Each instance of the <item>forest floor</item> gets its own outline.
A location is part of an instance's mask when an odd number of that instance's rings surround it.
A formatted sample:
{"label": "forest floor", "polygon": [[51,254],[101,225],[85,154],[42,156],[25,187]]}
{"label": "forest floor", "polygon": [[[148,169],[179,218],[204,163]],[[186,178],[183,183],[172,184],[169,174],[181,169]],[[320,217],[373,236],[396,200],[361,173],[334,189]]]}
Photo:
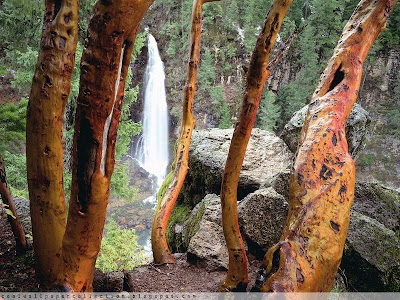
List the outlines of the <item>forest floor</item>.
{"label": "forest floor", "polygon": [[[203,267],[191,264],[187,262],[186,254],[176,254],[176,264],[159,265],[151,264],[142,266],[130,271],[124,271],[125,275],[128,273],[135,292],[217,292],[219,286],[225,277],[226,271],[222,270],[216,271],[210,271]],[[0,292],[29,292],[38,291],[39,287],[35,277],[33,254],[32,248],[24,255],[17,257],[15,255],[15,242],[7,219],[4,213],[0,212]],[[249,289],[254,283],[260,262],[249,256]]]}

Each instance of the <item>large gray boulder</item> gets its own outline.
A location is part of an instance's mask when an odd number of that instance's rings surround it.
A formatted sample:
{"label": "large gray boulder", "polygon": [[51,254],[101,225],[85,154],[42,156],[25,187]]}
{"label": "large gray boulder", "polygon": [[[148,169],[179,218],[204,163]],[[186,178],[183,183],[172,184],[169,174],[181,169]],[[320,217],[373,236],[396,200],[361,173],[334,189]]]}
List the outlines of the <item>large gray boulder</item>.
{"label": "large gray boulder", "polygon": [[341,268],[349,283],[350,287],[354,287],[359,291],[400,291],[400,240],[398,234],[373,218],[372,218],[353,210],[351,216]]}
{"label": "large gray boulder", "polygon": [[377,184],[363,183],[357,183],[355,190],[355,198],[352,208],[350,221],[346,243],[343,258],[341,264],[341,268],[349,283],[349,285],[361,291],[400,291],[400,194],[397,192]]}
{"label": "large gray boulder", "polygon": [[29,200],[15,197],[13,198],[17,213],[25,232],[26,233],[31,235],[32,233],[32,229],[30,213],[30,204]]}
{"label": "large gray boulder", "polygon": [[[358,153],[364,147],[366,138],[368,133],[368,129],[371,122],[371,119],[368,112],[359,104],[355,104],[348,118],[346,126],[346,135],[350,153],[354,158]],[[291,151],[296,152],[298,144],[298,140],[300,132],[303,126],[308,109],[308,104],[294,114],[290,120],[285,126],[281,134],[281,138],[285,141]]]}
{"label": "large gray boulder", "polygon": [[[376,184],[356,184],[355,196],[344,253],[340,269],[350,290],[369,291],[391,291],[400,290],[400,242],[399,238],[400,226],[400,194]],[[273,187],[280,186],[283,193],[287,195],[288,185],[282,185],[289,177],[287,172],[279,173],[264,185],[268,186],[250,194],[238,203],[239,225],[249,251],[261,259],[265,251],[279,240],[287,216],[288,198],[276,192]],[[221,268],[226,268],[228,262],[227,250],[223,237],[221,222],[220,196],[214,195],[207,195],[204,200],[197,205],[183,227],[183,231],[190,231],[190,234],[183,234],[188,245],[188,257],[192,261],[200,262],[210,269]]]}
{"label": "large gray boulder", "polygon": [[[208,129],[204,130],[194,131],[191,144],[189,156],[189,170],[183,187],[181,192],[185,202],[193,206],[202,200],[205,195],[213,193],[219,194],[221,185],[222,176],[229,149],[231,138],[233,134],[233,129]],[[246,154],[240,175],[238,190],[238,200],[242,199],[250,193],[260,188],[265,181],[277,174],[289,168],[292,162],[293,155],[283,141],[274,134],[260,129],[254,128],[248,145]]]}
{"label": "large gray boulder", "polygon": [[196,206],[192,213],[190,218],[185,222],[183,232],[183,239],[188,244],[187,255],[189,261],[205,266],[208,270],[227,269],[228,265],[228,252],[223,234],[221,212],[220,197],[214,194],[210,194],[205,197],[203,201]]}
{"label": "large gray boulder", "polygon": [[238,206],[239,222],[242,235],[246,242],[250,245],[249,249],[260,259],[264,256],[265,252],[279,240],[286,220],[288,208],[288,203],[286,198],[278,193],[272,188],[267,188],[265,189],[261,189],[247,196]]}

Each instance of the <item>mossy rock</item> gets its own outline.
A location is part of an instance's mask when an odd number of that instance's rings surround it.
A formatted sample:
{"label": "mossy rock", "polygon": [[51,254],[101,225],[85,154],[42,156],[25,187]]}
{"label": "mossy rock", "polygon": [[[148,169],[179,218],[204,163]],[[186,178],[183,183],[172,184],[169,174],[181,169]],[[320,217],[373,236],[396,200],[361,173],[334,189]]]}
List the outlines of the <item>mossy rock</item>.
{"label": "mossy rock", "polygon": [[178,204],[174,209],[171,215],[168,226],[167,231],[167,241],[170,248],[172,252],[177,253],[182,252],[186,252],[188,248],[190,240],[196,233],[199,230],[200,222],[204,215],[206,209],[212,201],[214,204],[217,200],[219,204],[219,196],[214,194],[210,194],[205,196],[203,200],[199,203],[191,211],[191,207],[185,204]]}
{"label": "mossy rock", "polygon": [[381,291],[400,291],[400,240],[396,232],[389,229],[375,219],[374,219],[352,210],[346,244],[342,261],[341,268],[348,281],[350,289],[356,291],[374,292]]}

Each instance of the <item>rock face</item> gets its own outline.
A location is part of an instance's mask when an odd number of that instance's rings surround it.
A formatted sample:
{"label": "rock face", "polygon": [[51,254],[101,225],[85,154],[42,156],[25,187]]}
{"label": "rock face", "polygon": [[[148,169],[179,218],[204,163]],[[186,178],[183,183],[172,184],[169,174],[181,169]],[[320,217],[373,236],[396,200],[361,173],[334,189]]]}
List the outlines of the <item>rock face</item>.
{"label": "rock face", "polygon": [[[192,139],[189,157],[189,172],[187,176],[181,193],[184,198],[184,202],[191,204],[193,206],[202,200],[205,195],[213,193],[219,194],[221,185],[222,176],[230,144],[230,140],[233,133],[233,129],[207,129],[207,130],[194,131]],[[248,145],[246,154],[240,176],[238,191],[238,199],[242,199],[248,194],[260,188],[264,182],[273,176],[281,172],[290,167],[293,155],[283,141],[272,133],[260,129],[254,128]]]}
{"label": "rock face", "polygon": [[[189,241],[188,248],[188,260],[203,265],[209,269],[214,270],[228,267],[228,250],[223,235],[222,222],[220,201],[220,197],[214,194],[210,194],[205,197],[203,201],[196,206],[191,216],[184,225],[184,240]],[[192,229],[198,229],[195,231]]]}
{"label": "rock face", "polygon": [[350,286],[358,287],[357,289],[363,291],[400,291],[400,194],[377,184],[363,184],[356,184],[355,197],[354,203],[352,209],[346,244],[342,261],[341,268],[346,276]]}
{"label": "rock face", "polygon": [[[366,138],[371,120],[369,113],[358,104],[355,104],[348,118],[346,126],[346,135],[350,153],[354,158],[358,153],[364,147]],[[281,136],[292,152],[296,152],[298,144],[298,140],[308,109],[308,104],[294,114],[290,120],[285,126]]]}
{"label": "rock face", "polygon": [[[365,183],[356,183],[354,204],[352,208],[350,224],[340,271],[348,290],[367,291],[400,291],[400,194],[377,184]],[[228,253],[223,236],[219,195],[220,184],[232,130],[222,130],[214,129],[195,132],[190,153],[188,180],[185,184],[184,197],[180,197],[180,204],[194,208],[182,224],[178,224],[180,235],[175,241],[181,246],[180,251],[187,251],[189,261],[201,264],[212,270],[226,268],[228,263]],[[266,250],[279,240],[287,216],[289,193],[290,166],[294,157],[280,139],[265,131],[254,130],[240,178],[238,207],[241,232],[249,252],[261,259]],[[362,147],[365,130],[369,121],[368,113],[364,114],[361,107],[356,107],[349,119],[348,135],[351,139],[353,155]],[[298,127],[297,135],[302,125],[297,121]],[[289,146],[295,144],[289,140]]]}
{"label": "rock face", "polygon": [[[341,265],[341,267],[349,281],[350,285],[357,286],[357,290],[380,291],[399,291],[400,287],[400,240],[398,234],[386,227],[375,219],[369,217],[353,210],[351,216],[346,243],[346,247]],[[361,269],[363,272],[362,279],[359,275]]]}
{"label": "rock face", "polygon": [[31,235],[32,233],[32,229],[30,213],[30,204],[29,200],[25,199],[19,198],[14,197],[13,199],[16,207],[17,213],[25,232],[26,233]]}
{"label": "rock face", "polygon": [[251,251],[260,259],[262,259],[266,251],[277,242],[278,242],[284,226],[287,215],[288,207],[288,203],[284,196],[280,195],[272,188],[267,188],[265,189],[261,189],[247,196],[238,206],[239,221],[241,232]]}
{"label": "rock face", "polygon": [[[395,291],[400,289],[400,241],[399,237],[400,221],[400,196],[397,192],[384,188],[378,184],[356,184],[355,196],[345,249],[340,269],[350,290],[365,291]],[[239,223],[242,234],[248,247],[248,251],[260,258],[262,258],[266,250],[278,241],[286,220],[288,205],[288,197],[277,193],[273,187],[279,186],[285,195],[288,191],[288,185],[280,186],[283,182],[288,179],[288,173],[283,173],[276,176],[266,184],[271,186],[256,191],[250,194],[238,203]],[[184,239],[188,245],[188,259],[193,262],[200,263],[210,269],[227,268],[228,260],[228,254],[222,231],[220,202],[219,195],[207,195],[195,208],[189,218],[183,226],[183,232],[190,232],[190,234],[184,234]]]}

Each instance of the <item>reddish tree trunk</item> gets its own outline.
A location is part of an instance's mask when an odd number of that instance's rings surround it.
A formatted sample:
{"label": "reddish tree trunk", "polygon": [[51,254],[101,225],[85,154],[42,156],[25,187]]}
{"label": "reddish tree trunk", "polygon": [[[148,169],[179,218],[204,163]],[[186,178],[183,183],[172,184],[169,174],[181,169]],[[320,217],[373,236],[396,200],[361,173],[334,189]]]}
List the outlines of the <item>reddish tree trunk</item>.
{"label": "reddish tree trunk", "polygon": [[197,71],[199,63],[200,45],[200,41],[202,22],[202,5],[207,2],[218,1],[216,0],[194,0],[193,4],[191,29],[190,52],[187,75],[187,81],[184,91],[182,120],[180,136],[177,145],[177,150],[171,173],[165,179],[158,195],[159,204],[156,209],[152,230],[152,245],[154,260],[157,264],[166,263],[174,263],[175,261],[168,247],[166,239],[166,232],[170,215],[173,209],[187,173],[188,167],[188,156],[192,133],[195,123],[193,115],[193,103],[196,86]]}
{"label": "reddish tree trunk", "polygon": [[17,213],[15,205],[8,186],[5,167],[4,162],[2,157],[0,155],[0,195],[3,203],[5,204],[7,209],[9,209],[12,214],[12,216],[8,214],[7,215],[16,243],[16,254],[18,255],[22,254],[26,252],[27,246],[24,230]]}
{"label": "reddish tree trunk", "polygon": [[240,172],[243,162],[248,142],[251,134],[265,81],[269,75],[269,71],[267,65],[271,51],[285,15],[292,1],[290,0],[275,0],[272,5],[268,14],[252,55],[249,69],[246,76],[246,88],[239,116],[239,121],[236,126],[231,142],[223,176],[221,192],[222,217],[224,234],[229,253],[229,267],[227,276],[220,289],[222,291],[245,291],[248,281],[247,259],[243,241],[239,230],[237,210],[237,190]]}
{"label": "reddish tree trunk", "polygon": [[79,0],[46,0],[46,8],[42,35],[38,60],[30,94],[27,116],[27,139],[26,146],[28,182],[32,225],[36,275],[44,285],[53,281],[55,268],[59,264],[66,219],[65,202],[63,180],[63,158],[62,131],[64,111],[70,91],[70,82],[74,65],[77,40],[78,8]]}
{"label": "reddish tree trunk", "polygon": [[114,167],[114,157],[117,132],[124,93],[125,81],[137,32],[143,17],[153,0],[122,0],[118,1],[97,1],[94,8],[94,13],[89,25],[88,42],[82,58],[81,68],[80,89],[77,106],[73,152],[73,163],[72,182],[68,221],[63,241],[62,262],[58,270],[57,282],[68,289],[79,292],[91,291],[94,268],[96,260],[100,247],[108,202],[110,182]]}
{"label": "reddish tree trunk", "polygon": [[346,120],[357,98],[362,74],[362,65],[373,43],[385,26],[387,19],[397,0],[362,0],[344,29],[342,36],[310,102],[308,113],[302,131],[296,158],[290,180],[290,201],[288,218],[280,242],[267,251],[264,261],[265,272],[263,277],[267,278],[262,287],[262,291],[287,292],[327,292],[331,289],[341,259],[348,226],[351,206],[354,196],[355,170],[353,161],[349,153],[345,133]]}

